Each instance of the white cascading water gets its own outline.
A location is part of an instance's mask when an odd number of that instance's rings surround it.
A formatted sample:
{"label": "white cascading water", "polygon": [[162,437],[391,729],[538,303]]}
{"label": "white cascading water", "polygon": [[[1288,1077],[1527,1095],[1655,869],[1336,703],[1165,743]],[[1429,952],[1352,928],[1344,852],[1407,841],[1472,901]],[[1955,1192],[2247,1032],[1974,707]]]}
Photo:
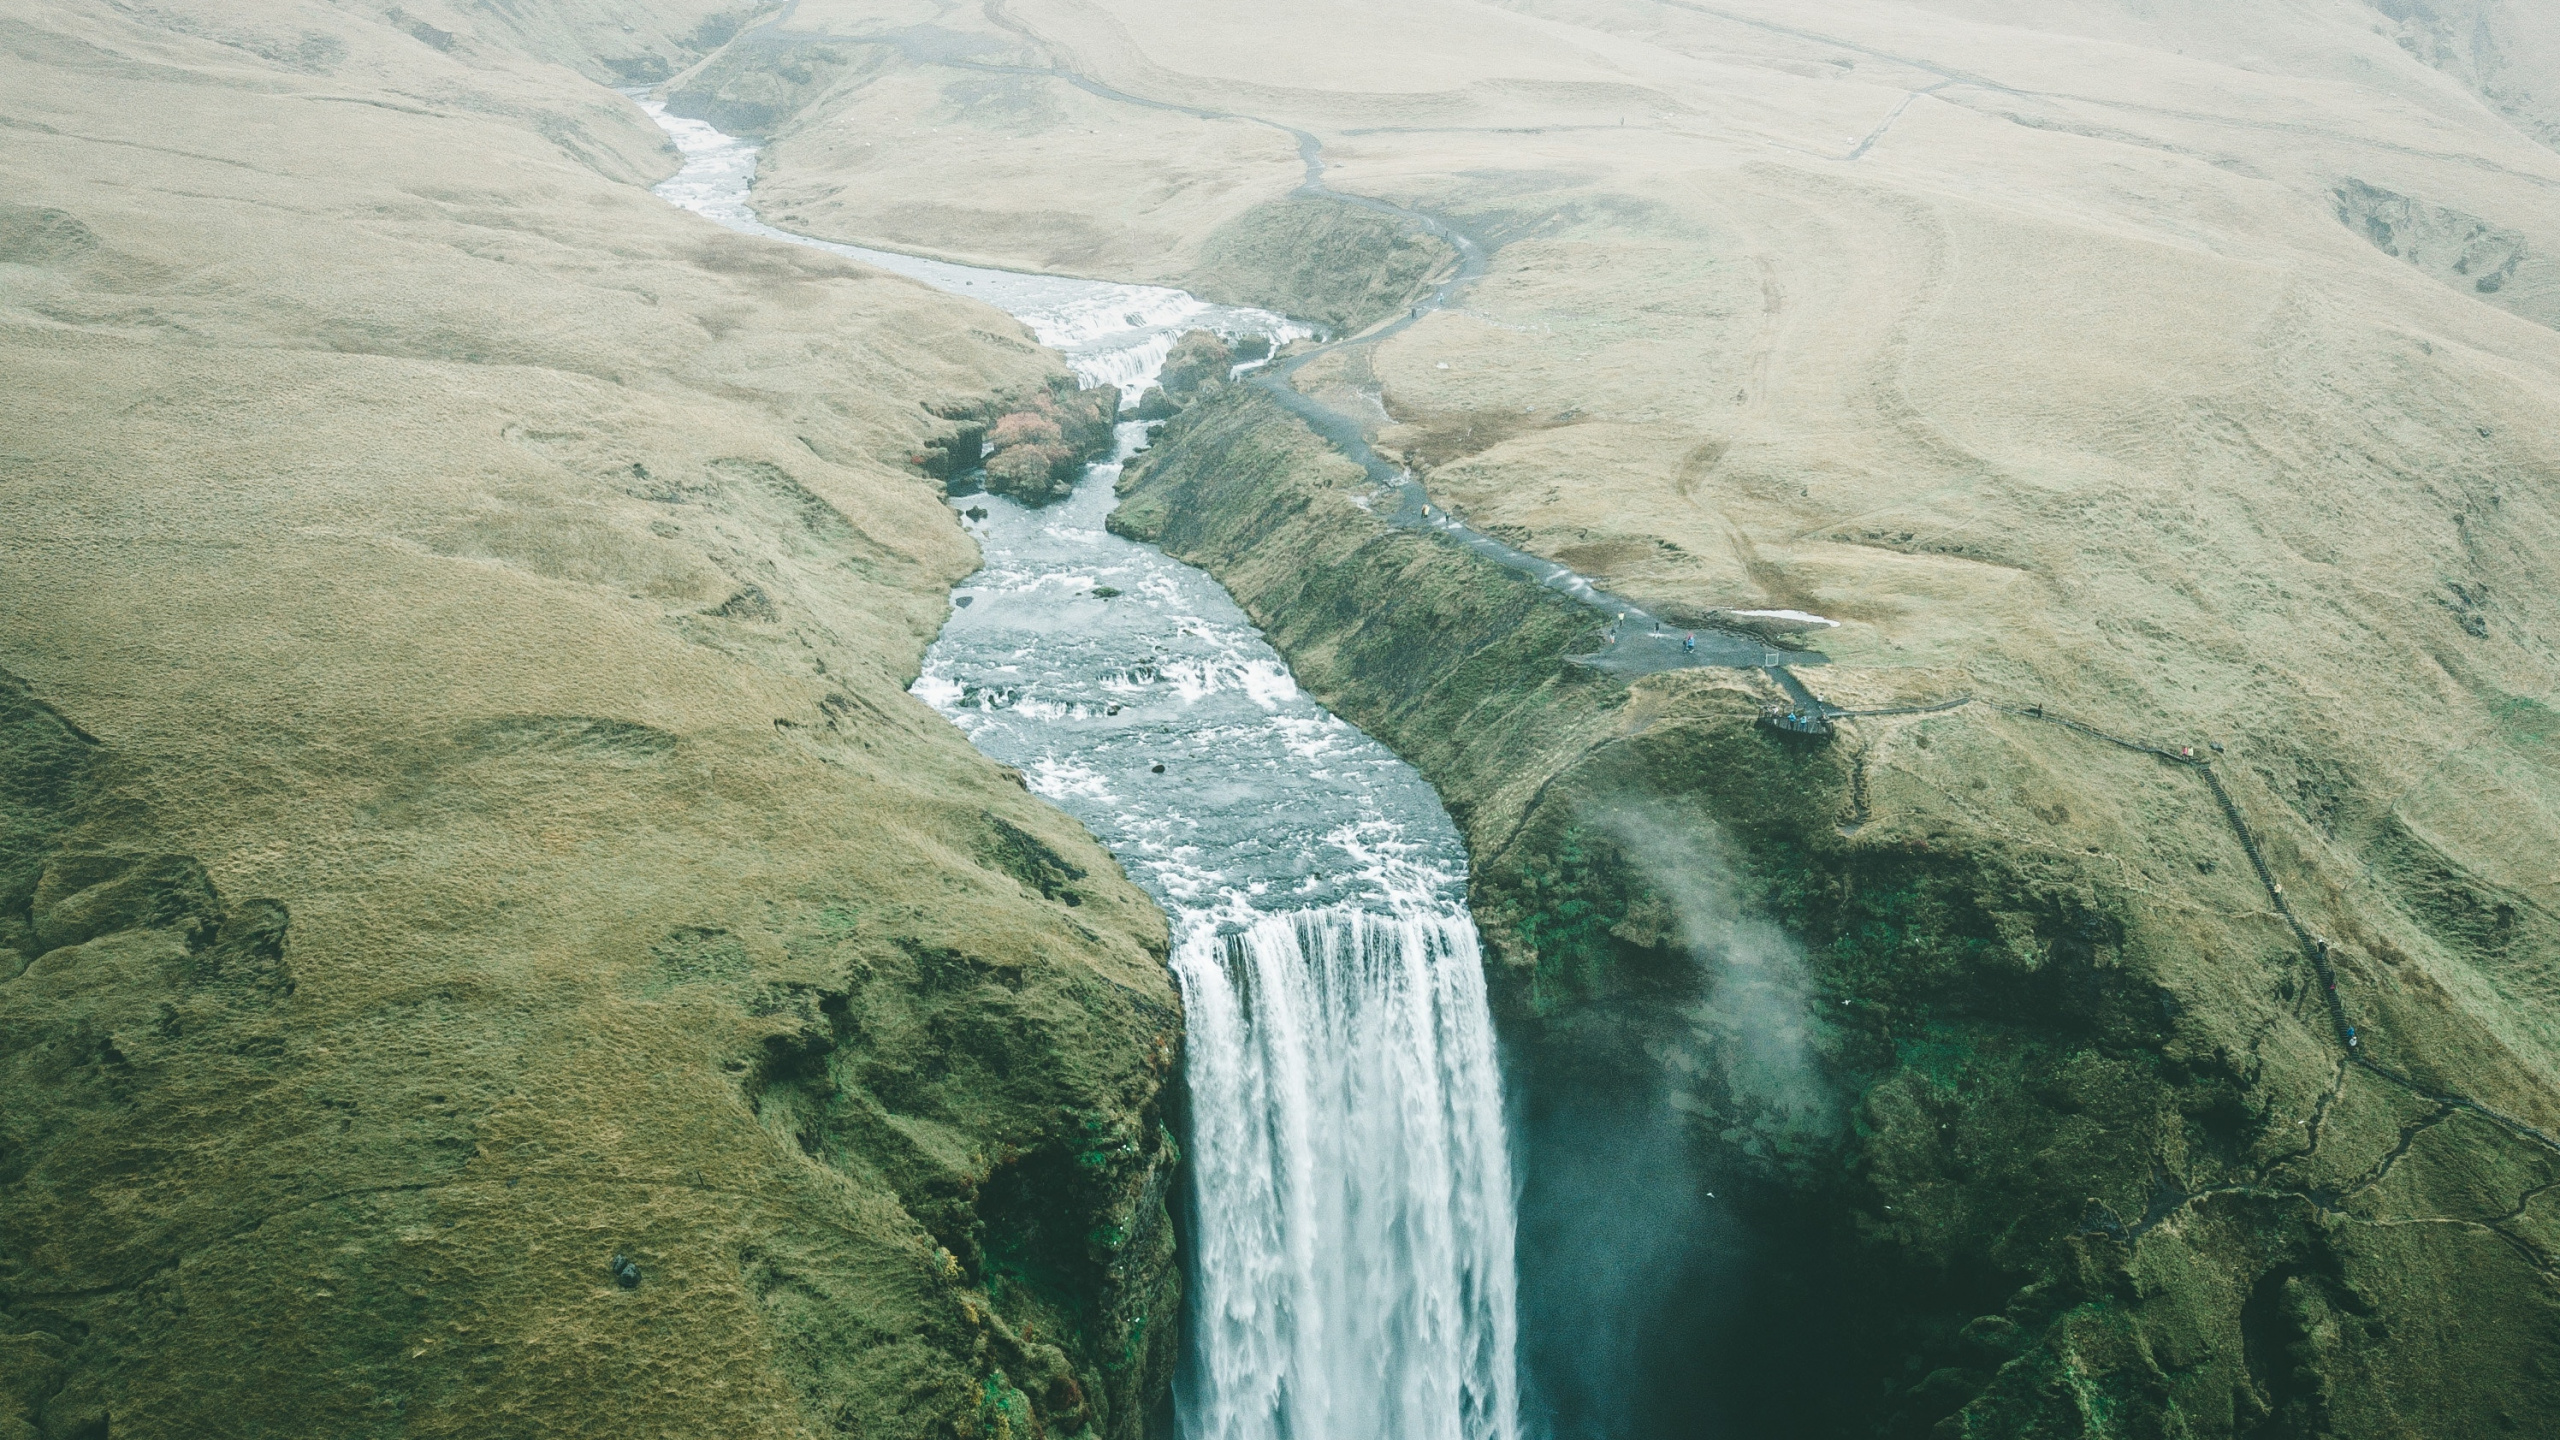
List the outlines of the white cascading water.
{"label": "white cascading water", "polygon": [[1471,1440],[1515,1434],[1512,1208],[1503,1117],[1475,934],[1467,918],[1426,906],[1393,916],[1340,907],[1258,917],[1238,934],[1194,933],[1176,955],[1190,1026],[1196,1206],[1193,1362],[1180,1381],[1185,1433],[1206,1440],[1270,1440],[1306,1436]]}
{"label": "white cascading water", "polygon": [[[1059,503],[1035,510],[996,496],[957,500],[984,555],[913,688],[990,754],[1022,769],[1032,788],[1082,819],[1173,917],[1175,971],[1187,1006],[1191,1190],[1190,1338],[1176,1393],[1181,1430],[1193,1440],[1517,1440],[1514,1194],[1497,1062],[1459,836],[1425,781],[1388,751],[1305,696],[1257,629],[1207,575],[1104,528],[1120,463],[1145,444],[1146,425],[1122,423],[1120,451]],[[1210,305],[1180,291],[984,270],[814,240],[765,226],[747,205],[756,147],[642,101],[687,157],[660,195],[734,229],[846,255],[1003,308],[1064,354],[1085,385],[1113,383],[1133,402],[1181,332],[1200,328],[1285,342],[1308,331],[1268,312]]]}

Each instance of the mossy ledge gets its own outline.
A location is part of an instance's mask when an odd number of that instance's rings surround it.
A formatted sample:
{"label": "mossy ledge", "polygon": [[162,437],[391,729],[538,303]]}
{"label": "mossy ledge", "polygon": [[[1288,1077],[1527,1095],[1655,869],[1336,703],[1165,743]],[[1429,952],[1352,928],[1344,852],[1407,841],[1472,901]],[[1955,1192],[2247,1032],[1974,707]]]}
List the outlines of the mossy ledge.
{"label": "mossy ledge", "polygon": [[1318,322],[1334,335],[1353,334],[1409,308],[1456,259],[1447,242],[1417,231],[1398,217],[1332,197],[1297,195],[1247,210],[1206,238],[1199,263],[1182,283],[1197,295],[1227,303],[1258,305]]}
{"label": "mossy ledge", "polygon": [[[2306,965],[2200,783],[2156,761],[1984,709],[1904,719],[1823,748],[1754,728],[1756,676],[1697,670],[1627,682],[1561,661],[1590,642],[1591,614],[1520,577],[1369,513],[1362,474],[1253,387],[1232,386],[1192,406],[1125,473],[1115,527],[1213,572],[1265,628],[1311,692],[1413,761],[1440,790],[1475,857],[1471,891],[1523,1114],[1525,1336],[1546,1405],[1679,1434],[1705,1429],[1834,1436],[2518,1434],[2560,1397],[2551,1228],[2560,1161],[2538,1144],[2343,1062]],[[2361,1006],[2434,1057],[2421,1084],[2484,1086],[2540,1115],[2506,1057],[2377,941],[2341,971]],[[1637,1334],[1595,1369],[1569,1316],[1596,1312]]]}

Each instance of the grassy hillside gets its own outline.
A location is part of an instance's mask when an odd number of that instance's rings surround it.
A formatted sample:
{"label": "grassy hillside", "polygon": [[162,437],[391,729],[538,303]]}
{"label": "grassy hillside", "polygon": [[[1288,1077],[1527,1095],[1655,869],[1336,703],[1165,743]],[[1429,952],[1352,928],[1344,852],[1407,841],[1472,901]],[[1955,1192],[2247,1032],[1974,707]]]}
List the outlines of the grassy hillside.
{"label": "grassy hillside", "polygon": [[645,192],[674,162],[645,117],[593,82],[687,65],[734,28],[710,5],[369,8],[275,3],[19,6],[0,20],[0,171],[0,913],[0,1436],[1135,1434],[1169,1376],[1174,1298],[1161,1094],[1179,1039],[1160,916],[1089,839],[902,692],[974,553],[914,457],[968,418],[1062,373],[1010,320],[886,275],[725,234]]}

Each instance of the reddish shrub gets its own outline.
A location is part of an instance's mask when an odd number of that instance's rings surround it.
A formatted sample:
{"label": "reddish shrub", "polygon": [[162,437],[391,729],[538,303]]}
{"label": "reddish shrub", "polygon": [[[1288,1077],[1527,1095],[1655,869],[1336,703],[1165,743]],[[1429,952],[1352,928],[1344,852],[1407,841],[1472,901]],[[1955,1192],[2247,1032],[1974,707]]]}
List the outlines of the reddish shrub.
{"label": "reddish shrub", "polygon": [[1029,409],[1006,414],[998,420],[988,435],[988,445],[1000,451],[1023,445],[1057,445],[1063,443],[1063,432],[1059,423],[1047,415]]}

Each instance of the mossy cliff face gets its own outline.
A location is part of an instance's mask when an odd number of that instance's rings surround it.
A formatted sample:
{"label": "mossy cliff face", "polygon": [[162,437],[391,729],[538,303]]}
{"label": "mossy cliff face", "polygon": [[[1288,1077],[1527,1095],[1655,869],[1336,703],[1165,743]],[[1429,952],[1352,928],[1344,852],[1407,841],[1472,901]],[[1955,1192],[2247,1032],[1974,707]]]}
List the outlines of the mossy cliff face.
{"label": "mossy cliff face", "polygon": [[[674,163],[647,117],[456,6],[364,11],[289,1],[132,7],[76,1],[18,15],[0,70],[13,124],[0,238],[0,1046],[0,1440],[173,1436],[1140,1436],[1168,1391],[1177,1307],[1165,1102],[1181,1035],[1160,913],[1090,838],[904,691],[976,555],[923,464],[1026,396],[1077,395],[1059,362],[998,314],[829,257],[727,234],[646,192]],[[709,6],[521,9],[606,47],[689,28]]]}
{"label": "mossy cliff face", "polygon": [[[1307,686],[1425,770],[1465,829],[1476,864],[1472,892],[1523,1104],[1525,1332],[1534,1379],[1566,1421],[1816,1435],[2364,1436],[2529,1433],[2560,1396],[2553,1280],[2560,1162],[2547,1144],[2447,1097],[2471,1097],[2550,1129],[2548,1097],[2388,944],[2341,946],[2338,978],[2389,1073],[2347,1062],[2315,966],[2275,914],[2201,775],[2033,717],[1980,707],[1860,723],[1827,747],[1756,729],[1757,676],[1699,669],[1625,682],[1559,659],[1597,646],[1591,614],[1434,538],[1388,527],[1362,508],[1360,474],[1258,393],[1234,387],[1187,410],[1126,473],[1117,525],[1213,571],[1270,632]],[[1829,674],[1807,676],[1837,688],[1951,693],[1962,677]]]}

